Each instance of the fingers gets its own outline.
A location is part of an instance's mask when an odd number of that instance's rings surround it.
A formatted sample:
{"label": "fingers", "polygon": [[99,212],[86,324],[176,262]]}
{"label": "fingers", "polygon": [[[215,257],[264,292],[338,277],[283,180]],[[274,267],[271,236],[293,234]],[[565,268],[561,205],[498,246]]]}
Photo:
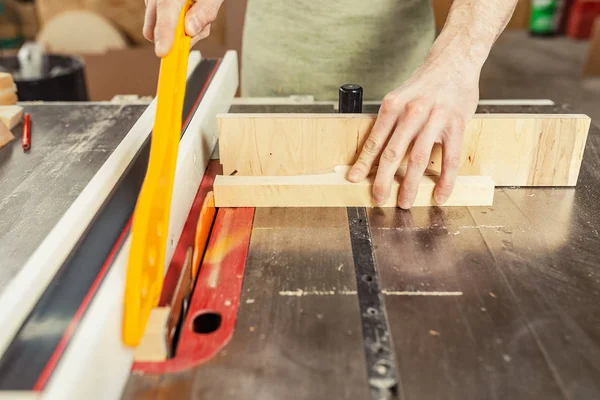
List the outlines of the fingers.
{"label": "fingers", "polygon": [[148,0],[151,1],[156,1],[156,24],[154,33],[155,45],[155,51],[158,57],[165,57],[169,52],[173,44],[175,31],[181,10],[185,2],[184,0]]}
{"label": "fingers", "polygon": [[433,113],[421,132],[416,139],[408,159],[407,171],[403,180],[398,198],[398,206],[404,209],[408,209],[414,204],[422,177],[428,165],[432,149],[437,138],[439,138],[444,126],[444,120]]}
{"label": "fingers", "polygon": [[373,187],[374,202],[381,205],[388,201],[396,174],[408,150],[412,144],[408,161],[407,171],[402,183],[398,197],[398,207],[409,209],[415,202],[422,177],[428,165],[434,143],[441,143],[443,155],[441,175],[434,191],[434,199],[437,204],[445,203],[453,190],[460,163],[460,157],[465,120],[460,112],[444,104],[436,104],[425,100],[420,96],[410,101],[403,100],[396,92],[392,92],[384,98],[378,117],[368,138],[362,148],[359,156],[348,174],[348,181],[359,182],[367,177],[378,160],[379,164]]}
{"label": "fingers", "polygon": [[396,129],[382,153],[373,187],[373,195],[376,203],[381,204],[385,203],[388,199],[391,193],[391,188],[397,172],[400,166],[410,144],[421,129],[429,114],[425,106],[418,102],[413,102],[406,105],[404,114]]}
{"label": "fingers", "polygon": [[[197,41],[207,37],[210,31],[209,27],[207,32],[206,29],[210,24],[216,20],[218,12],[223,0],[206,0],[195,2],[186,15],[185,26],[186,33]],[[203,34],[207,36],[202,37]]]}
{"label": "fingers", "polygon": [[206,38],[210,35],[210,32],[211,24],[209,24],[196,36],[192,38],[190,47],[192,47],[200,41]]}
{"label": "fingers", "polygon": [[156,24],[156,0],[146,0],[146,7],[144,24],[143,29],[143,35],[148,41],[153,42],[154,40],[154,31]]}
{"label": "fingers", "polygon": [[[158,57],[164,57],[170,50],[173,44],[175,31],[181,10],[181,7],[185,4],[185,0],[145,0],[146,4],[146,11],[143,32],[144,36],[147,40],[155,42],[155,51]],[[186,14],[185,24],[186,34],[192,37],[191,46],[195,45],[199,41],[208,37],[210,33],[211,23],[216,19],[222,0],[209,0],[201,2],[195,2]]]}
{"label": "fingers", "polygon": [[442,171],[434,193],[434,199],[437,204],[440,205],[446,202],[453,190],[456,178],[459,168],[463,134],[464,134],[464,122],[459,118],[451,118],[447,123],[442,142],[442,150],[443,154],[442,165]]}
{"label": "fingers", "polygon": [[390,133],[394,128],[400,112],[401,112],[400,102],[395,96],[387,95],[383,101],[378,116],[369,136],[362,148],[361,152],[357,160],[349,172],[348,180],[352,182],[360,182],[368,176],[381,152]]}

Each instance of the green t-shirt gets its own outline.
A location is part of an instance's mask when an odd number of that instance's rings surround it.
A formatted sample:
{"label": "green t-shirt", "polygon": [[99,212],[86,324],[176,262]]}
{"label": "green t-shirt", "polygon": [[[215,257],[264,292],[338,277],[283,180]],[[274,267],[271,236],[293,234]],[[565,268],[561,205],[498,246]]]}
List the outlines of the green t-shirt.
{"label": "green t-shirt", "polygon": [[346,83],[355,83],[364,87],[364,100],[379,100],[388,92],[401,85],[424,60],[434,39],[435,31],[433,11],[430,0],[248,0],[244,30],[241,84],[241,96],[258,97],[271,97],[295,95],[314,95],[316,100],[336,100],[339,86]]}

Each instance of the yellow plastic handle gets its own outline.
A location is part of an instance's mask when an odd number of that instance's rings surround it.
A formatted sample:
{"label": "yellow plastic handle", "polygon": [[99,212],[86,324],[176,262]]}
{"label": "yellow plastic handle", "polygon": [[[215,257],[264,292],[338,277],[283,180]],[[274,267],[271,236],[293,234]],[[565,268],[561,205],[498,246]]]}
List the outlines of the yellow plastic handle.
{"label": "yellow plastic handle", "polygon": [[131,232],[131,244],[126,281],[123,323],[123,342],[129,346],[137,346],[141,340],[151,309],[157,306],[163,286],[165,257],[171,200],[182,124],[182,115],[191,38],[185,34],[184,21],[185,15],[192,2],[188,0],[181,12],[176,30],[172,49],[161,61],[158,84],[156,114],[151,144],[148,168],[138,199],[134,213]]}

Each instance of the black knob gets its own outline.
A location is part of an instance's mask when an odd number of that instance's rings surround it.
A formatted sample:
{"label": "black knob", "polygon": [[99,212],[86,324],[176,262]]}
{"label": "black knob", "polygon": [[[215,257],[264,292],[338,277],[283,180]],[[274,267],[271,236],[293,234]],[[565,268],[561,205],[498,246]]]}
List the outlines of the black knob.
{"label": "black knob", "polygon": [[339,89],[339,105],[338,109],[339,113],[362,113],[363,93],[363,89],[361,86],[354,84],[344,84]]}

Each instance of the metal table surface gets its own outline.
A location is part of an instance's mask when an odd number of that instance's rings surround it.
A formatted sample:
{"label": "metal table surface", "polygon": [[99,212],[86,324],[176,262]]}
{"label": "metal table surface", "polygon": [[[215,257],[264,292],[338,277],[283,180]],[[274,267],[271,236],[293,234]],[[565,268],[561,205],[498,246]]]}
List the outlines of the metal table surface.
{"label": "metal table surface", "polygon": [[22,126],[18,125],[13,130],[17,139],[0,150],[0,293],[20,269],[127,133],[146,108],[148,104],[72,103],[48,103],[44,104],[26,104],[23,109],[31,114],[32,126],[32,146],[29,152],[23,153],[19,139]]}
{"label": "metal table surface", "polygon": [[[577,188],[497,188],[493,207],[459,207],[399,209],[368,209],[368,218],[381,290],[384,296],[399,378],[398,399],[538,399],[600,399],[600,129],[591,127]],[[256,209],[235,333],[231,342],[209,362],[186,372],[161,376],[132,375],[122,398],[275,399],[370,399],[368,386],[355,273],[346,210],[338,208]],[[333,112],[329,106],[234,106],[231,112]],[[561,112],[563,107],[480,108],[479,112]]]}

